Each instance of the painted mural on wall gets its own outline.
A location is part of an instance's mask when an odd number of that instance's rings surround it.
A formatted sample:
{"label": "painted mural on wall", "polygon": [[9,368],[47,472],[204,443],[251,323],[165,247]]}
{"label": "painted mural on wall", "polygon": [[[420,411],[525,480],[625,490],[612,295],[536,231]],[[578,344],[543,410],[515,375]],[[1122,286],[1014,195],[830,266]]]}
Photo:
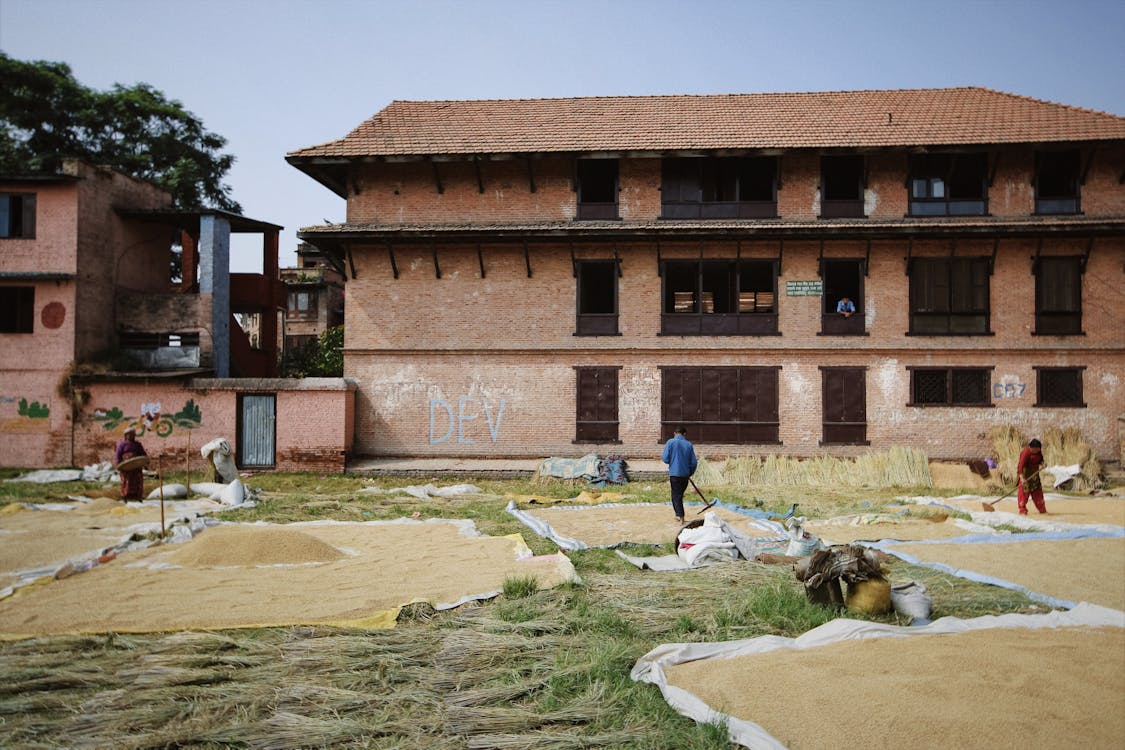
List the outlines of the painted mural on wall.
{"label": "painted mural on wall", "polygon": [[202,418],[201,410],[193,399],[189,399],[181,410],[173,414],[164,414],[161,402],[148,402],[140,404],[140,416],[127,416],[120,407],[115,406],[109,409],[94,409],[92,419],[101,423],[105,430],[116,430],[127,425],[135,428],[139,437],[150,430],[160,437],[167,437],[173,433],[177,427],[183,429],[195,429],[201,426]]}
{"label": "painted mural on wall", "polygon": [[0,396],[0,431],[21,433],[32,432],[50,432],[50,409],[47,402],[29,401],[26,397],[6,396]]}

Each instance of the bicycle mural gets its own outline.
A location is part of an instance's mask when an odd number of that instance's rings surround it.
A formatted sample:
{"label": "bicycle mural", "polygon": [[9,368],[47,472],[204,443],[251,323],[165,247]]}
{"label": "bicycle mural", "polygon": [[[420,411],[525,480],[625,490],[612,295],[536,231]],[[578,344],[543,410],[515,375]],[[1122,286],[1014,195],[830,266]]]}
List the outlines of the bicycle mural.
{"label": "bicycle mural", "polygon": [[139,438],[148,431],[152,431],[159,437],[169,437],[177,427],[190,430],[201,426],[202,416],[200,407],[190,398],[181,410],[173,414],[163,414],[160,402],[142,403],[140,416],[128,416],[117,406],[107,409],[95,409],[92,418],[101,423],[105,430],[114,430],[125,425],[135,427]]}

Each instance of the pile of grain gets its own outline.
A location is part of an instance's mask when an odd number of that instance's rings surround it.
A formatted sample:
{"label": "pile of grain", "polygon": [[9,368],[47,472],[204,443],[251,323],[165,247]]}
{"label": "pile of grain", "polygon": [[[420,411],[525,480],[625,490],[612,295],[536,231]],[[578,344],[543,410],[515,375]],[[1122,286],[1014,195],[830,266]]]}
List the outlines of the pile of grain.
{"label": "pile of grain", "polygon": [[1125,629],[1062,628],[1058,629],[991,629],[958,634],[853,640],[801,651],[783,650],[728,659],[706,659],[667,668],[668,683],[695,694],[714,709],[759,724],[789,748],[857,747],[862,748],[999,748],[1120,747],[1125,734],[1125,712],[1121,712],[1121,697],[1125,692]]}
{"label": "pile of grain", "polygon": [[[662,505],[634,504],[580,508],[559,507],[528,511],[531,515],[551,525],[557,535],[580,541],[591,547],[607,547],[624,543],[647,544],[667,544],[674,540],[680,528],[670,504]],[[772,536],[772,534],[750,526],[748,517],[716,507],[715,512],[735,529],[752,537]],[[703,506],[686,506],[687,520],[704,517],[696,514]]]}
{"label": "pile of grain", "polygon": [[185,567],[207,567],[318,563],[338,560],[347,556],[335,547],[303,531],[278,527],[259,527],[240,525],[223,525],[206,530],[189,544],[182,545],[166,557],[168,563]]}

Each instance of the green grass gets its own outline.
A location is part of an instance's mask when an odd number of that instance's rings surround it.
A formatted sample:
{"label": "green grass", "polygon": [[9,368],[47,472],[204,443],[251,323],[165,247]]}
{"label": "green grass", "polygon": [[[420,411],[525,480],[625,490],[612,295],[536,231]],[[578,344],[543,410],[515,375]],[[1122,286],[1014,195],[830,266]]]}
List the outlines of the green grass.
{"label": "green grass", "polygon": [[[397,629],[386,631],[304,627],[189,633],[44,638],[0,644],[0,746],[226,747],[457,748],[490,746],[531,748],[610,747],[626,750],[728,750],[724,729],[695,723],[676,714],[652,685],[633,683],[628,674],[638,658],[660,643],[729,640],[768,634],[795,637],[837,615],[808,601],[788,567],[733,563],[673,575],[640,571],[604,549],[568,553],[583,581],[541,591],[532,579],[508,579],[498,599],[439,613],[423,603],[403,608]],[[534,536],[504,511],[504,493],[567,499],[582,489],[571,483],[476,479],[488,495],[423,501],[407,496],[357,494],[361,488],[424,484],[427,480],[310,474],[258,474],[245,481],[260,492],[258,507],[223,513],[231,521],[367,520],[418,517],[470,518],[488,534],[521,533],[535,553],[557,552],[553,544]],[[920,580],[934,598],[934,617],[1033,611],[1038,607],[1020,593],[955,578],[893,560],[888,566],[892,581]],[[840,491],[794,488],[764,491],[709,487],[707,496],[783,514],[791,502],[801,502],[800,514],[812,516],[881,511],[905,491]],[[0,483],[0,501],[61,499],[79,486]],[[667,487],[658,481],[618,487],[632,496],[624,502],[667,502]],[[661,554],[668,551],[640,545],[627,548],[633,554]],[[896,623],[894,614],[865,618]]]}

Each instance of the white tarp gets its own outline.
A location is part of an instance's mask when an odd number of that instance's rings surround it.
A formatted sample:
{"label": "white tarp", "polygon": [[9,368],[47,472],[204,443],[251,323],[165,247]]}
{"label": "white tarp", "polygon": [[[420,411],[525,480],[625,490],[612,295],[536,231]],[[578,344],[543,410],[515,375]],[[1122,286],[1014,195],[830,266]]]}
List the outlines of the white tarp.
{"label": "white tarp", "polygon": [[703,659],[724,659],[771,652],[783,649],[804,650],[848,640],[959,633],[996,628],[1052,628],[1074,626],[1103,627],[1125,627],[1125,612],[1083,603],[1071,610],[1032,615],[1010,614],[965,619],[945,616],[925,626],[908,627],[845,619],[833,620],[796,638],[771,636],[717,643],[675,643],[658,646],[640,658],[631,671],[632,680],[655,684],[660,689],[666,700],[677,712],[698,722],[726,725],[730,741],[757,750],[784,750],[785,746],[759,724],[723,713],[709,706],[691,692],[669,684],[664,669],[670,666]]}
{"label": "white tarp", "polygon": [[475,485],[467,484],[460,484],[441,487],[429,483],[425,485],[414,485],[385,489],[374,487],[369,487],[358,490],[357,494],[406,494],[421,500],[437,498],[445,498],[473,494],[482,494],[483,490]]}

